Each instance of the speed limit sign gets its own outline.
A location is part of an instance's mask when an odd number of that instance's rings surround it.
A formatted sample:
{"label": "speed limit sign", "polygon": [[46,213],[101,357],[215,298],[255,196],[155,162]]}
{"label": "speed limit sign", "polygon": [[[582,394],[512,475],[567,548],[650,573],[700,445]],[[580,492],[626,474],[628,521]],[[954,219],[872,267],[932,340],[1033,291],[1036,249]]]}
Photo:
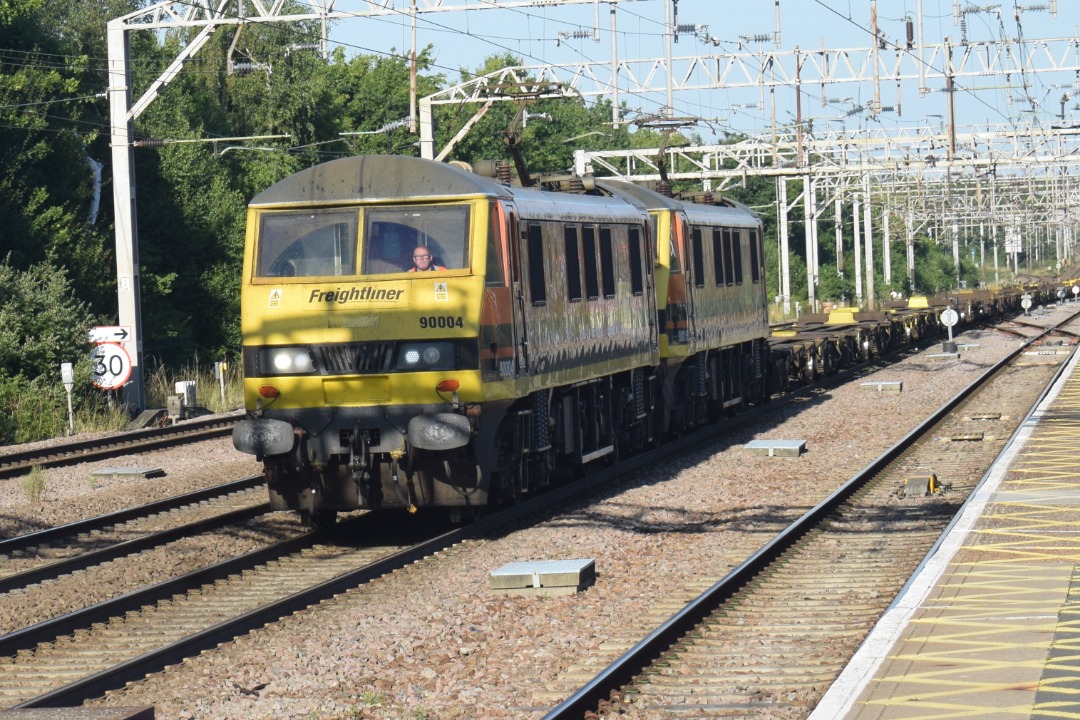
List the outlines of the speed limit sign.
{"label": "speed limit sign", "polygon": [[132,368],[131,360],[127,352],[120,344],[107,342],[96,345],[91,352],[92,366],[92,381],[95,386],[104,389],[116,389],[122,387],[130,379]]}

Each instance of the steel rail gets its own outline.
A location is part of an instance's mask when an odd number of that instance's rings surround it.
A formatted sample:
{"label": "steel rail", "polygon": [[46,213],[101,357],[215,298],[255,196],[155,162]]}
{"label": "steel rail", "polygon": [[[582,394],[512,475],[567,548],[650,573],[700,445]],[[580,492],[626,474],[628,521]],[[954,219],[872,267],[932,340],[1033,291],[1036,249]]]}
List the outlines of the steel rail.
{"label": "steel rail", "polygon": [[[815,507],[810,510],[734,569],[618,658],[572,695],[547,713],[542,720],[563,720],[582,718],[587,712],[595,712],[602,701],[607,701],[612,692],[630,683],[669,648],[674,640],[685,635],[787,551],[808,533],[817,527],[917,440],[927,434],[953,410],[1040,339],[1056,331],[1057,326],[1043,329],[1043,334],[1029,339],[949,400],[930,417],[911,431]],[[1062,325],[1076,318],[1078,313],[1058,324]],[[1051,384],[1061,375],[1060,367]]]}
{"label": "steel rail", "polygon": [[101,564],[117,558],[135,554],[172,542],[233,524],[238,524],[267,513],[271,511],[269,501],[259,504],[227,512],[207,518],[114,544],[22,572],[0,578],[0,593],[5,593],[37,583],[53,579]]}
{"label": "steel rail", "polygon": [[262,474],[250,477],[133,507],[62,525],[31,532],[0,540],[0,554],[5,554],[54,541],[61,538],[102,529],[141,517],[157,514],[225,495],[253,488],[266,483]]}
{"label": "steel rail", "polygon": [[0,477],[10,477],[28,472],[35,466],[56,467],[110,458],[128,452],[132,446],[148,449],[158,449],[194,441],[192,435],[200,439],[216,438],[228,435],[240,415],[235,413],[230,415],[199,419],[164,427],[128,431],[97,439],[73,441],[58,445],[8,453],[0,455]]}

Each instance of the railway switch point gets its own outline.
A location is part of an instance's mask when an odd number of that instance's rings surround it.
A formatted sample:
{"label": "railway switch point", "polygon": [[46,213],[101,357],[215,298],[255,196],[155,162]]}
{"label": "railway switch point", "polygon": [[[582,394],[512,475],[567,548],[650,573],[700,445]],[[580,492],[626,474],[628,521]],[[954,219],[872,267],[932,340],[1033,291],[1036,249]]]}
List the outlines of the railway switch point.
{"label": "railway switch point", "polygon": [[574,594],[583,590],[595,581],[595,561],[591,559],[574,559],[570,560],[527,561],[508,563],[491,573],[489,579],[489,590],[494,593],[530,596],[535,595],[549,596]]}
{"label": "railway switch point", "polygon": [[872,381],[861,383],[861,387],[875,390],[880,393],[893,394],[901,394],[903,387],[903,381]]}
{"label": "railway switch point", "polygon": [[743,447],[752,454],[763,455],[770,457],[798,457],[804,452],[806,444],[804,440],[756,440],[748,443]]}

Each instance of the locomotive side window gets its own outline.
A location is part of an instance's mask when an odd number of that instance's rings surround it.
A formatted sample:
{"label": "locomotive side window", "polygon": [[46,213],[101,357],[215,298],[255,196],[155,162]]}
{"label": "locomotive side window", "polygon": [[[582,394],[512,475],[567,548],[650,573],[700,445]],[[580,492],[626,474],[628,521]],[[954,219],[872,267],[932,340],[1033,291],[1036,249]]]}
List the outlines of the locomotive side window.
{"label": "locomotive side window", "polygon": [[591,226],[583,226],[582,231],[583,259],[584,263],[586,296],[588,300],[599,300],[599,284],[595,228]]}
{"label": "locomotive side window", "polygon": [[568,298],[570,302],[580,302],[582,298],[582,290],[577,226],[564,226],[564,235],[565,263],[567,280]]}
{"label": "locomotive side window", "polygon": [[742,230],[733,230],[733,237],[734,241],[732,246],[733,258],[734,276],[735,284],[739,285],[743,285],[742,248],[742,241],[745,235]]}
{"label": "locomotive side window", "polygon": [[468,267],[469,208],[464,205],[419,205],[415,206],[371,207],[365,210],[363,269],[364,275],[402,272],[411,270],[413,250],[421,246],[427,248],[432,257],[431,262],[436,268],[459,269]]}
{"label": "locomotive side window", "polygon": [[486,285],[491,286],[505,286],[505,276],[503,260],[504,255],[503,248],[503,238],[507,236],[505,232],[507,221],[501,207],[493,203],[490,208],[489,217],[490,218],[486,254]]}
{"label": "locomotive side window", "polygon": [[729,286],[734,284],[734,264],[732,248],[734,238],[732,230],[726,227],[723,231],[723,245],[725,272],[724,275],[724,283]]}
{"label": "locomotive side window", "polygon": [[720,229],[712,228],[712,243],[715,281],[717,286],[723,285],[724,270],[722,260],[723,255],[722,234]]}
{"label": "locomotive side window", "polygon": [[750,261],[751,265],[751,274],[752,282],[756,284],[760,282],[760,272],[758,248],[758,235],[756,230],[751,230],[749,234]]}
{"label": "locomotive side window", "polygon": [[546,284],[544,262],[544,251],[542,237],[542,227],[538,224],[530,223],[528,227],[527,246],[529,281],[531,299],[533,306],[542,306],[546,304]]}
{"label": "locomotive side window", "polygon": [[677,275],[682,274],[682,266],[681,259],[682,247],[681,243],[685,242],[689,235],[688,223],[685,217],[678,213],[674,213],[671,218],[670,237],[670,271],[672,275]]}
{"label": "locomotive side window", "polygon": [[318,210],[309,212],[265,213],[260,215],[255,267],[255,277],[310,277],[354,275],[356,263],[357,215],[355,211]]}
{"label": "locomotive side window", "polygon": [[603,294],[604,298],[610,299],[615,297],[616,287],[615,283],[614,260],[612,240],[612,232],[610,227],[600,227],[600,246],[601,278],[603,285]]}
{"label": "locomotive side window", "polygon": [[628,239],[628,247],[630,264],[631,288],[632,295],[638,296],[642,295],[644,291],[644,280],[642,264],[643,255],[641,245],[640,228],[633,226],[629,228]]}
{"label": "locomotive side window", "polygon": [[701,288],[705,287],[705,260],[701,227],[694,227],[692,230],[692,258],[694,278],[693,279],[696,287]]}

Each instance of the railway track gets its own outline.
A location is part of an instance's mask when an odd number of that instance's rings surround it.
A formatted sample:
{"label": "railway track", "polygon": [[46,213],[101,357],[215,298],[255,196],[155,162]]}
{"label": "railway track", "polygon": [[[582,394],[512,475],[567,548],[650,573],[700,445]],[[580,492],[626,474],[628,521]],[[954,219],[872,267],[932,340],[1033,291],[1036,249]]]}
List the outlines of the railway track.
{"label": "railway track", "polygon": [[35,467],[48,468],[109,459],[139,452],[153,450],[230,435],[234,424],[241,416],[240,412],[188,421],[176,425],[125,432],[94,439],[68,442],[57,445],[7,453],[0,455],[0,478],[19,476],[28,473]]}
{"label": "railway track", "polygon": [[137,553],[185,537],[240,523],[270,511],[266,498],[265,481],[261,475],[247,478],[108,514],[6,539],[0,541],[0,558],[4,559],[0,573],[0,593],[6,593],[118,558]]}
{"label": "railway track", "polygon": [[[647,636],[612,638],[603,650],[621,652],[617,660],[596,673],[599,664],[587,657],[558,684],[536,692],[534,707],[553,697],[566,698],[545,716],[546,720],[622,713],[632,717],[738,717],[805,718],[857,648],[860,642],[921,562],[1040,397],[1039,388],[1048,387],[1068,357],[1060,348],[1038,348],[1038,337],[983,374],[924,423],[832,495],[718,581],[690,584],[682,591],[693,599],[655,609]],[[932,475],[945,491],[927,495]],[[1042,338],[1060,333],[1060,327],[1043,331]],[[568,698],[567,683],[578,683]]]}
{"label": "railway track", "polygon": [[0,707],[56,707],[76,704],[269,622],[395,569],[437,549],[427,544],[350,547],[332,544],[320,533],[310,532],[257,551],[0,637]]}
{"label": "railway track", "polygon": [[[63,617],[0,637],[0,706],[41,707],[68,705],[93,697],[258,627],[387,573],[465,539],[504,528],[533,513],[550,512],[551,507],[610,482],[614,476],[633,469],[629,464],[605,471],[521,504],[510,512],[490,516],[479,522],[414,544],[384,545],[377,548],[344,548],[324,543],[324,537],[312,533],[274,546]],[[638,465],[654,463],[660,458],[683,453],[726,429],[716,425],[667,445],[660,452],[635,459]],[[360,530],[350,525],[346,532],[355,537],[385,535],[385,531]],[[151,649],[141,635],[148,626],[160,637]],[[164,611],[175,605],[186,609],[172,621]],[[85,656],[104,658],[100,666],[86,667]],[[256,585],[268,590],[254,599],[247,587]],[[274,576],[272,565],[287,568],[283,576]],[[213,621],[208,624],[192,624],[192,616]],[[83,665],[82,673],[68,673],[71,665]],[[771,403],[761,410],[774,410],[779,403]],[[110,649],[100,650],[94,643],[102,642]],[[359,554],[371,550],[378,559]],[[49,681],[38,685],[37,677],[47,677]],[[117,654],[111,648],[128,648]]]}
{"label": "railway track", "polygon": [[[620,466],[603,471],[457,529],[415,543],[354,549],[328,544],[321,533],[309,533],[237,558],[0,637],[0,707],[30,708],[67,706],[92,698],[290,614],[443,550],[465,539],[499,531],[605,485],[624,471],[685,450],[722,430],[713,426]],[[364,515],[338,527],[340,537],[383,537],[400,530],[389,517]],[[376,528],[363,525],[378,522],[392,525]]]}

